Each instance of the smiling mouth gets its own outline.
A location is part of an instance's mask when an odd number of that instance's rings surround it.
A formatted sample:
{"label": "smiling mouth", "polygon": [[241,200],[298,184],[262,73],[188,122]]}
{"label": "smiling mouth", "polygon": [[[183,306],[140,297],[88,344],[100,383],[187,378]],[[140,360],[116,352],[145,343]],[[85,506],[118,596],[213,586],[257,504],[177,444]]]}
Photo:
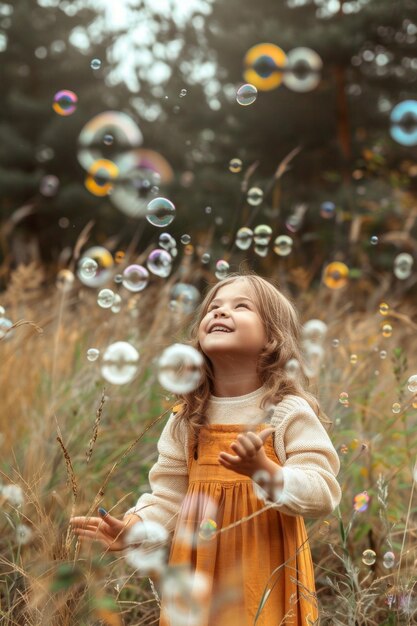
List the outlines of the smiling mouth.
{"label": "smiling mouth", "polygon": [[211,334],[215,332],[219,332],[228,333],[232,332],[232,330],[221,326],[215,326],[210,330],[209,334]]}

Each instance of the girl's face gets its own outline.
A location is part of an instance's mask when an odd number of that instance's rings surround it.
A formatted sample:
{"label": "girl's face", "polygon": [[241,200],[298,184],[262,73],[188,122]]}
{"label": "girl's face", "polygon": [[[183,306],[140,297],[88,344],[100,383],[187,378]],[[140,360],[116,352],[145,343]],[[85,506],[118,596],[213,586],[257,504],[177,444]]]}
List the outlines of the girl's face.
{"label": "girl's face", "polygon": [[238,279],[219,289],[210,303],[206,314],[199,325],[198,338],[200,346],[205,355],[212,361],[225,356],[240,356],[256,361],[267,342],[264,325],[258,311],[254,296],[247,281],[243,279]]}

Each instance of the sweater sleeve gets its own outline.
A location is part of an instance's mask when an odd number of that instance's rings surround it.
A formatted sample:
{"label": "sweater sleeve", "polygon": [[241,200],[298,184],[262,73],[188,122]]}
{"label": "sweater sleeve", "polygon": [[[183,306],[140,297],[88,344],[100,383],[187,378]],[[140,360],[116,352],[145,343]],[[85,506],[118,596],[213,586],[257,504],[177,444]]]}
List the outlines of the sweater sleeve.
{"label": "sweater sleeve", "polygon": [[160,436],[157,447],[159,455],[157,460],[149,472],[149,481],[152,493],[146,493],[140,496],[135,506],[128,510],[125,515],[136,514],[142,519],[156,522],[164,526],[170,533],[174,530],[178,513],[188,487],[188,476],[187,453],[188,448],[186,428],[181,428],[179,432],[179,442],[172,436],[172,426],[176,415],[172,414],[168,420]]}
{"label": "sweater sleeve", "polygon": [[284,486],[281,494],[276,503],[279,510],[285,514],[298,515],[315,518],[330,514],[341,500],[341,489],[336,479],[340,466],[339,458],[324,427],[310,405],[302,398],[295,396],[289,396],[279,404],[271,422],[276,428],[274,435],[275,449],[282,466]]}

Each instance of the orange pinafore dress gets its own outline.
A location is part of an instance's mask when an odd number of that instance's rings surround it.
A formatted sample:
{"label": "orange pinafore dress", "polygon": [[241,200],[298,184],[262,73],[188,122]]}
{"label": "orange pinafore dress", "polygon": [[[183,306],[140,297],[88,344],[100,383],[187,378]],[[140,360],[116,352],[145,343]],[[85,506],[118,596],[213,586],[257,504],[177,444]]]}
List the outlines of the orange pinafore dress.
{"label": "orange pinafore dress", "polygon": [[[314,571],[303,517],[285,515],[271,508],[257,515],[251,516],[265,507],[265,502],[256,496],[251,479],[223,467],[218,461],[220,451],[230,452],[230,445],[245,428],[243,424],[231,425],[217,424],[202,427],[200,433],[197,453],[189,454],[189,486],[180,510],[169,557],[169,567],[188,566],[192,572],[202,573],[208,586],[202,597],[197,597],[201,615],[192,617],[187,623],[197,626],[311,626],[319,623],[314,581]],[[160,626],[170,626],[177,621],[169,618],[169,607],[162,596]],[[271,434],[265,443],[265,450],[268,457],[279,465]],[[258,424],[259,431],[269,424]]]}

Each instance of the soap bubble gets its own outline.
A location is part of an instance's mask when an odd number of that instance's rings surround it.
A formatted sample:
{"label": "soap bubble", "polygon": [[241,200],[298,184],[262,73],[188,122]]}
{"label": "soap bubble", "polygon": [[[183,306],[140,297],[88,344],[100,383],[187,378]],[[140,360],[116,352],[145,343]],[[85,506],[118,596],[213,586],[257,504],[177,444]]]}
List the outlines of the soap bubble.
{"label": "soap bubble", "polygon": [[190,284],[182,283],[178,283],[173,286],[170,294],[171,304],[174,303],[174,310],[179,310],[186,314],[192,313],[198,305],[200,298],[200,293],[197,288]]}
{"label": "soap bubble", "polygon": [[391,569],[395,564],[395,554],[391,551],[387,551],[383,556],[383,566],[387,569]]}
{"label": "soap bubble", "polygon": [[319,84],[321,76],[320,74],[323,64],[319,55],[312,49],[305,47],[299,47],[290,51],[287,55],[287,60],[286,71],[283,78],[283,82],[287,88],[297,92],[305,92],[313,90]]}
{"label": "soap bubble", "polygon": [[216,262],[216,264],[215,275],[217,279],[221,280],[227,277],[230,268],[229,263],[225,260],[221,259]]}
{"label": "soap bubble", "polygon": [[388,304],[384,302],[381,302],[379,306],[379,312],[380,314],[385,316],[386,315],[389,313],[389,308],[390,308]]}
{"label": "soap bubble", "polygon": [[281,235],[275,238],[273,250],[276,254],[280,256],[287,256],[292,252],[293,242],[292,238],[286,235]]}
{"label": "soap bubble", "polygon": [[169,622],[170,626],[199,626],[207,621],[208,596],[211,588],[207,575],[199,571],[195,571],[184,565],[169,566],[164,572],[162,582],[161,593],[164,599],[163,616],[165,611],[166,618]]}
{"label": "soap bubble", "polygon": [[56,280],[56,285],[58,289],[62,292],[66,292],[70,291],[73,285],[75,279],[73,274],[69,269],[63,269],[58,272]]}
{"label": "soap bubble", "polygon": [[119,168],[111,160],[101,158],[94,162],[89,169],[85,181],[85,187],[89,192],[98,197],[103,197],[109,195],[112,191],[114,187],[114,181],[119,177]]}
{"label": "soap bubble", "polygon": [[267,246],[271,239],[272,229],[269,225],[262,224],[255,227],[254,232],[254,241],[256,245],[261,246]]}
{"label": "soap bubble", "polygon": [[72,114],[76,110],[78,99],[77,95],[73,92],[69,90],[60,90],[55,94],[52,106],[55,112],[62,116],[68,116]]}
{"label": "soap bubble", "polygon": [[407,279],[411,274],[412,269],[414,261],[412,256],[407,253],[399,253],[394,260],[394,268],[393,270],[394,274],[398,279],[403,280]]}
{"label": "soap bubble", "polygon": [[334,348],[338,348],[340,345],[340,340],[336,338],[332,340],[332,347]]}
{"label": "soap bubble", "polygon": [[349,403],[349,394],[346,392],[341,392],[339,396],[339,402],[343,405],[348,405]]}
{"label": "soap bubble", "polygon": [[217,527],[217,523],[213,520],[208,518],[202,521],[199,527],[199,537],[203,540],[208,541],[212,539],[216,536]]}
{"label": "soap bubble", "polygon": [[357,364],[358,360],[358,358],[357,354],[354,353],[350,355],[350,363],[354,365]]}
{"label": "soap bubble", "polygon": [[383,337],[388,338],[392,336],[392,333],[393,329],[391,325],[392,324],[384,324],[382,327],[382,333]]}
{"label": "soap bubble", "polygon": [[133,380],[137,372],[139,357],[139,353],[129,342],[119,341],[108,346],[103,354],[101,366],[101,372],[104,379],[113,384],[118,385],[129,383]]}
{"label": "soap bubble", "polygon": [[[169,536],[168,531],[160,524],[156,522],[148,520],[140,521],[129,528],[126,535],[126,541],[127,547],[125,555],[127,561],[140,575],[145,576],[155,572],[162,573],[166,565],[167,557],[167,547]],[[132,547],[137,543],[139,547]]]}
{"label": "soap bubble", "polygon": [[287,63],[287,59],[286,55],[282,49],[275,45],[270,43],[262,43],[254,46],[249,49],[246,54],[244,60],[245,71],[244,72],[244,79],[255,86],[260,90],[267,91],[274,89],[280,85],[283,75],[282,71],[285,67]]}
{"label": "soap bubble", "polygon": [[400,144],[406,146],[413,146],[417,144],[417,100],[406,100],[397,104],[392,110],[390,116],[391,126],[390,130],[392,138]]}
{"label": "soap bubble", "polygon": [[210,253],[203,253],[201,257],[201,261],[203,264],[207,264],[210,263],[211,257]]}
{"label": "soap bubble", "polygon": [[147,267],[150,272],[160,277],[164,278],[168,277],[171,271],[172,267],[172,256],[166,250],[162,249],[154,249],[149,255],[146,262]]}
{"label": "soap bubble", "polygon": [[46,197],[50,197],[54,196],[57,192],[59,188],[60,182],[56,176],[52,175],[47,175],[42,178],[39,189],[41,194]]}
{"label": "soap bubble", "polygon": [[370,566],[374,564],[376,560],[376,554],[374,550],[370,549],[367,549],[363,551],[362,556],[362,562],[366,565]]}
{"label": "soap bubble", "polygon": [[325,353],[323,347],[319,344],[315,344],[307,341],[303,343],[303,347],[305,352],[305,361],[304,368],[305,374],[309,377],[314,377],[318,375],[320,370],[321,364],[323,360]]}
{"label": "soap bubble", "polygon": [[91,362],[93,362],[97,360],[100,354],[100,352],[98,349],[94,348],[91,348],[87,350],[87,360]]}
{"label": "soap bubble", "polygon": [[254,249],[254,251],[258,256],[265,257],[267,256],[269,250],[268,246],[264,245],[255,244]]}
{"label": "soap bubble", "polygon": [[0,317],[0,339],[2,339],[6,336],[8,338],[12,336],[13,332],[12,330],[10,333],[9,329],[13,326],[13,322],[9,319],[5,317]]}
{"label": "soap bubble", "polygon": [[239,104],[243,106],[248,106],[255,102],[257,97],[257,90],[255,86],[248,83],[243,85],[237,90],[236,99]]}
{"label": "soap bubble", "polygon": [[0,305],[0,316],[1,316],[5,315],[6,311],[4,307]]}
{"label": "soap bubble", "polygon": [[323,342],[326,336],[327,332],[327,325],[322,321],[318,319],[311,319],[304,324],[302,328],[302,335],[304,340],[310,341],[314,343],[319,343]]}
{"label": "soap bubble", "polygon": [[394,414],[399,414],[401,411],[401,406],[398,402],[394,402],[396,403],[393,403],[391,409]]}
{"label": "soap bubble", "polygon": [[139,292],[143,290],[147,285],[149,281],[149,273],[145,267],[136,264],[132,264],[124,269],[122,276],[122,283],[125,288],[132,292]]}
{"label": "soap bubble", "polygon": [[197,350],[190,346],[183,344],[176,343],[166,348],[158,360],[158,379],[161,385],[167,390],[177,394],[188,393],[197,388],[201,379],[203,363],[203,357]]}
{"label": "soap bubble", "polygon": [[159,243],[160,247],[168,251],[170,253],[172,249],[176,248],[176,242],[175,238],[170,235],[169,233],[162,233],[159,237]]}
{"label": "soap bubble", "polygon": [[381,350],[379,354],[379,355],[382,360],[386,359],[387,355],[387,351],[385,350]]}
{"label": "soap bubble", "polygon": [[91,60],[90,67],[95,71],[100,69],[102,63],[100,59],[96,58],[95,58]]}
{"label": "soap bubble", "polygon": [[359,512],[363,512],[367,510],[369,504],[370,498],[366,491],[365,491],[355,495],[353,499],[353,507],[355,511]]}
{"label": "soap bubble", "polygon": [[263,199],[263,190],[258,187],[253,187],[251,188],[250,188],[247,194],[247,201],[249,205],[254,206],[258,206],[262,203]]}
{"label": "soap bubble", "polygon": [[179,94],[179,98],[180,96],[181,98],[186,96],[187,94],[187,89],[183,88],[183,90],[182,88]]}
{"label": "soap bubble", "polygon": [[378,237],[374,235],[375,236],[371,236],[370,241],[370,242],[372,245],[376,245],[380,242],[379,241]]}
{"label": "soap bubble", "polygon": [[115,295],[113,291],[109,289],[106,288],[101,290],[98,293],[97,300],[97,304],[102,308],[111,308],[114,302]]}
{"label": "soap bubble", "polygon": [[417,393],[417,374],[415,374],[410,376],[407,382],[407,386],[409,391],[413,393]]}
{"label": "soap bubble", "polygon": [[[80,281],[85,285],[91,287],[99,287],[105,284],[111,277],[114,263],[112,255],[106,248],[99,246],[93,246],[85,251],[78,265],[77,275]],[[81,272],[80,269],[85,259],[88,259],[88,264],[92,260],[98,265],[94,275],[87,276],[85,272]]]}
{"label": "soap bubble", "polygon": [[103,141],[104,145],[109,146],[113,144],[114,140],[114,138],[112,134],[106,133],[103,138]]}
{"label": "soap bubble", "polygon": [[325,219],[329,219],[333,217],[334,216],[336,207],[334,203],[330,201],[326,201],[320,204],[320,216]]}
{"label": "soap bubble", "polygon": [[146,213],[146,219],[153,225],[157,227],[165,227],[172,223],[175,217],[175,205],[169,200],[162,197],[158,197],[151,200],[147,206]]}
{"label": "soap bubble", "polygon": [[180,240],[183,245],[187,245],[190,244],[191,240],[191,236],[188,234],[183,234],[180,239]]}
{"label": "soap bubble", "polygon": [[114,313],[119,313],[121,309],[122,300],[121,296],[117,293],[115,293],[113,303],[111,307],[111,311]]}
{"label": "soap bubble", "polygon": [[80,261],[78,265],[78,269],[77,274],[80,277],[88,279],[93,278],[96,274],[98,270],[98,264],[96,260],[89,257],[83,257]]}
{"label": "soap bubble", "polygon": [[238,173],[241,171],[242,167],[242,161],[238,158],[234,158],[230,160],[229,165],[229,171],[233,173]]}
{"label": "soap bubble", "polygon": [[250,228],[246,227],[241,227],[237,232],[235,241],[236,247],[242,250],[248,250],[252,242],[253,236],[253,232]]}
{"label": "soap bubble", "polygon": [[344,263],[340,262],[333,262],[324,267],[323,277],[323,281],[326,286],[331,289],[339,289],[345,287],[348,282],[349,274],[349,269]]}
{"label": "soap bubble", "polygon": [[301,369],[301,367],[299,361],[295,358],[291,358],[286,363],[284,368],[288,376],[293,379],[297,379],[300,373]]}

